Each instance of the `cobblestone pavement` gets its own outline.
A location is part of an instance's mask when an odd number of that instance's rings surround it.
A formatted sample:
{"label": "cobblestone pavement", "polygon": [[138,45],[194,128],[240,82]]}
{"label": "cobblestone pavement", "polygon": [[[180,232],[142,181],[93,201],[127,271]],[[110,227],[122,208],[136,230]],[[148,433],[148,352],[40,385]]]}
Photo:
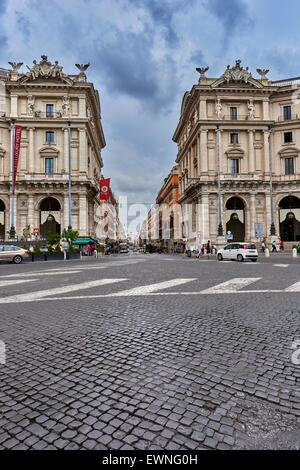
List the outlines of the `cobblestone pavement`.
{"label": "cobblestone pavement", "polygon": [[291,363],[292,343],[300,337],[300,260],[277,256],[254,263],[219,263],[213,259],[196,260],[167,255],[133,255],[80,262],[30,263],[19,266],[0,264],[0,340],[6,344],[6,363],[0,366],[0,449],[192,449],[300,449],[300,366]]}

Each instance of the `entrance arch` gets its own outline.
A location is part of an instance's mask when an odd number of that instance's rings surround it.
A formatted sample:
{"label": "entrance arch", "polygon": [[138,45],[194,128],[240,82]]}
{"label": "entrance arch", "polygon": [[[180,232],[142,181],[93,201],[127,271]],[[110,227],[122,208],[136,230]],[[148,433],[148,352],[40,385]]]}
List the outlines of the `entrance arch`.
{"label": "entrance arch", "polygon": [[300,199],[295,196],[287,196],[282,199],[279,204],[280,235],[281,240],[288,242],[296,241],[300,241]]}
{"label": "entrance arch", "polygon": [[241,241],[241,242],[245,240],[245,205],[242,199],[236,196],[229,199],[226,204],[226,232],[230,231],[233,236],[232,241]]}
{"label": "entrance arch", "polygon": [[5,206],[4,202],[0,199],[0,240],[4,240],[5,238]]}
{"label": "entrance arch", "polygon": [[60,222],[61,212],[61,206],[58,200],[52,197],[47,197],[41,202],[40,207],[40,236],[44,238],[50,233],[61,233],[61,226]]}

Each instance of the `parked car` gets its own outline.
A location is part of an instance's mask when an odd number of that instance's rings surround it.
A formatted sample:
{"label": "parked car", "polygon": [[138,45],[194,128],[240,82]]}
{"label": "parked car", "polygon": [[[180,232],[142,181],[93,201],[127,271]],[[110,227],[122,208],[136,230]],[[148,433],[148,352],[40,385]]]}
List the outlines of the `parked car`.
{"label": "parked car", "polygon": [[20,264],[23,260],[29,256],[28,251],[16,246],[10,245],[0,245],[0,261],[12,262],[16,264]]}
{"label": "parked car", "polygon": [[227,260],[236,260],[240,262],[247,260],[251,260],[252,262],[256,262],[258,258],[258,252],[255,244],[252,243],[237,242],[231,243],[227,245],[221,249],[217,251],[217,257],[218,261]]}

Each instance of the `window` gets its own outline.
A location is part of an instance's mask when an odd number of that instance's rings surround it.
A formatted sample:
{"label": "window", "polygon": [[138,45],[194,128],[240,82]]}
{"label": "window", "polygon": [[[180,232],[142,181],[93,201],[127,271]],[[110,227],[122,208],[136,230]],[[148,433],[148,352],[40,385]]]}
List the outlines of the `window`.
{"label": "window", "polygon": [[238,133],[231,133],[230,138],[231,144],[238,144]]}
{"label": "window", "polygon": [[284,120],[291,120],[291,106],[284,106],[283,109]]}
{"label": "window", "polygon": [[285,158],[285,173],[286,175],[290,175],[294,174],[294,160],[291,156],[291,158]]}
{"label": "window", "polygon": [[47,104],[46,107],[46,116],[49,117],[53,117],[54,113],[54,105],[52,104]]}
{"label": "window", "polygon": [[49,143],[53,143],[54,141],[54,131],[46,131],[46,142]]}
{"label": "window", "polygon": [[235,107],[230,107],[230,119],[233,120],[237,120],[237,108]]}
{"label": "window", "polygon": [[293,133],[291,132],[285,132],[284,135],[284,143],[291,143],[293,140]]}
{"label": "window", "polygon": [[53,174],[54,170],[54,159],[52,158],[45,158],[45,173],[48,174]]}
{"label": "window", "polygon": [[239,159],[231,159],[230,162],[230,168],[231,174],[238,174],[239,172]]}

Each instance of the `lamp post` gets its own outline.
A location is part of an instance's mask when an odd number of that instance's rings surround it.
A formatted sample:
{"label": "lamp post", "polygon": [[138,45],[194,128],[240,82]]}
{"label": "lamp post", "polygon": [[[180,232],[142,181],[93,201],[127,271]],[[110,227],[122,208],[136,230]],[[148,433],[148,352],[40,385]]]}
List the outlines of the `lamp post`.
{"label": "lamp post", "polygon": [[16,237],[16,233],[14,223],[14,155],[15,125],[15,119],[11,119],[12,125],[12,184],[11,205],[11,226],[9,234],[9,238],[11,239],[15,239]]}
{"label": "lamp post", "polygon": [[224,234],[223,229],[222,219],[221,192],[220,171],[220,130],[219,125],[216,126],[217,130],[217,152],[218,172],[218,196],[219,216],[218,233],[218,237],[223,237]]}
{"label": "lamp post", "polygon": [[270,235],[275,237],[276,233],[274,221],[273,197],[272,177],[272,163],[271,144],[271,125],[268,125],[268,131],[269,151],[269,168],[270,188],[270,202],[271,218]]}
{"label": "lamp post", "polygon": [[68,121],[68,146],[69,154],[68,158],[69,166],[69,223],[68,230],[71,230],[72,228],[71,217],[71,121]]}

